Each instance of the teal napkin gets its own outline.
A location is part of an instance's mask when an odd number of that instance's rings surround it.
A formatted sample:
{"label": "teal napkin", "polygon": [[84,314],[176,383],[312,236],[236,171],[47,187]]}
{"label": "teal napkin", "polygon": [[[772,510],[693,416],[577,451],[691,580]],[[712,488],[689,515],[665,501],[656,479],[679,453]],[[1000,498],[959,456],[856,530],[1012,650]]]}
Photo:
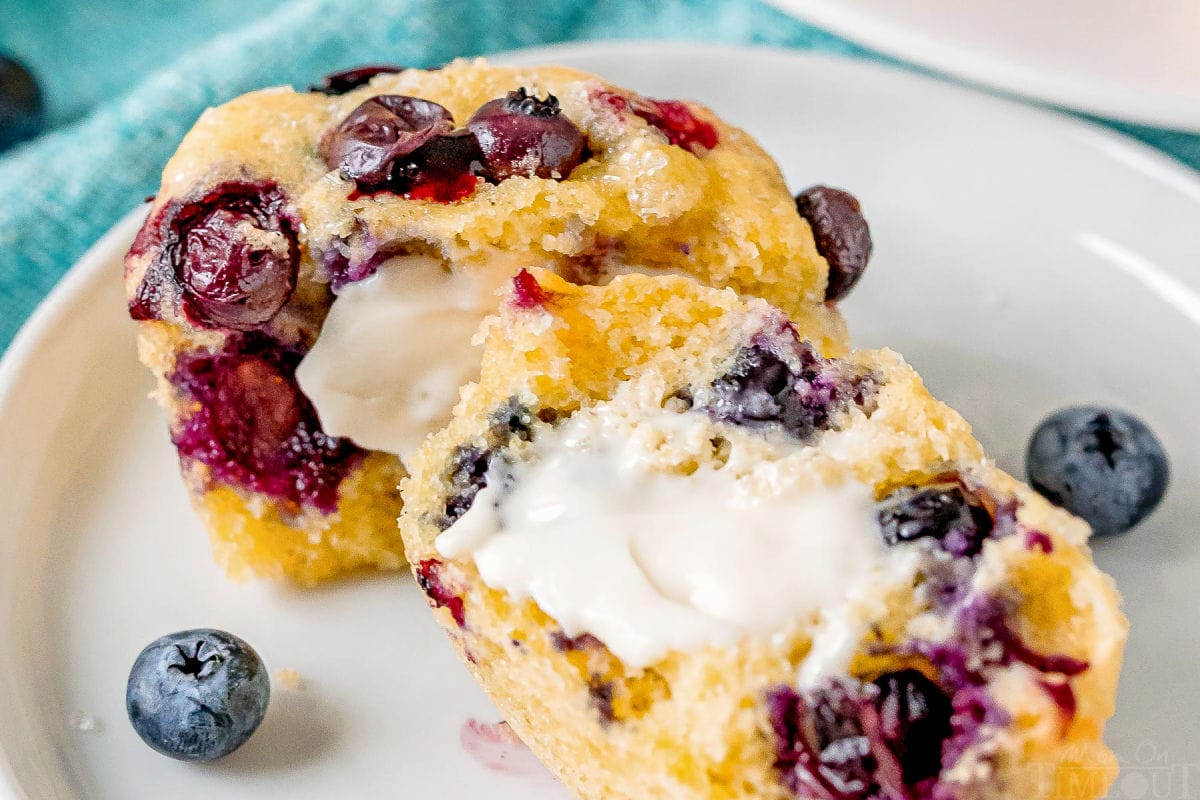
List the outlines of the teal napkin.
{"label": "teal napkin", "polygon": [[[692,39],[728,43],[754,43],[822,50],[879,60],[881,56],[787,16],[756,0],[273,0],[129,0],[120,10],[128,19],[119,36],[100,37],[105,47],[72,48],[64,36],[93,37],[106,19],[104,5],[67,0],[7,0],[0,28],[0,45],[30,60],[46,82],[56,130],[0,158],[0,352],[35,306],[84,250],[117,220],[156,189],[162,165],[203,109],[255,88],[275,84],[307,85],[326,73],[359,63],[386,62],[428,67],[458,57],[561,41],[624,38]],[[1200,136],[1107,122],[1193,166],[1200,166]],[[87,78],[64,82],[55,60],[79,72],[81,57]],[[112,66],[144,68],[144,79],[126,89],[127,74]]]}

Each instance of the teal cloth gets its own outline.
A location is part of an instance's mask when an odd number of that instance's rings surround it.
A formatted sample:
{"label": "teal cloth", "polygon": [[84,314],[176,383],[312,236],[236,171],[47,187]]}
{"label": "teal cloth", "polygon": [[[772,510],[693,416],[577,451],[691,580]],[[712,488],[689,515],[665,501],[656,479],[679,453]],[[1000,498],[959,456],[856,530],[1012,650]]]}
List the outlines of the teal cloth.
{"label": "teal cloth", "polygon": [[[356,64],[380,61],[427,67],[456,57],[563,41],[626,38],[688,39],[730,43],[754,43],[820,50],[876,59],[885,58],[751,0],[189,0],[113,0],[6,0],[0,19],[0,48],[30,62],[46,85],[53,131],[0,158],[0,353],[48,290],[95,239],[156,188],[163,164],[202,109],[259,86],[288,83],[302,87],[328,72]],[[1195,167],[1200,167],[1200,136],[1107,122]]]}

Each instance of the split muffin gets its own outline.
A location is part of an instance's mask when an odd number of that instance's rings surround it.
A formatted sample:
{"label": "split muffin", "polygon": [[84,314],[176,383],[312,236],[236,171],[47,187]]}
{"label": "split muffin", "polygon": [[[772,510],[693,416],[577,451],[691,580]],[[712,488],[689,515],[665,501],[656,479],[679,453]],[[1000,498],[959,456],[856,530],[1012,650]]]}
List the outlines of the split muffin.
{"label": "split muffin", "polygon": [[524,272],[515,280],[500,313],[484,323],[482,377],[466,390],[450,424],[426,443],[411,461],[401,525],[414,573],[462,658],[521,738],[583,800],[738,798],[857,800],[1100,797],[1116,773],[1115,759],[1100,738],[1113,706],[1126,626],[1112,582],[1094,566],[1087,545],[1088,527],[993,466],[958,413],[931,397],[912,368],[890,350],[858,351],[827,358],[780,309],[680,277],[621,276],[604,287],[574,287],[551,274]]}
{"label": "split muffin", "polygon": [[775,164],[749,136],[695,103],[647,98],[591,75],[556,67],[510,68],[461,59],[435,71],[373,66],[331,76],[308,92],[277,88],[254,92],[203,113],[164,170],[161,188],[126,259],[125,280],[130,313],[140,323],[140,356],[153,372],[192,499],[210,532],[217,557],[234,576],[261,575],[312,583],[359,568],[395,569],[405,563],[395,525],[404,460],[428,433],[446,422],[461,385],[474,377],[478,361],[469,340],[500,287],[522,268],[543,268],[579,284],[601,284],[625,272],[686,273],[707,284],[766,298],[805,324],[818,348],[834,354],[844,348],[844,328],[833,304],[855,283],[870,251],[869,234],[853,197],[820,186],[793,201]]}

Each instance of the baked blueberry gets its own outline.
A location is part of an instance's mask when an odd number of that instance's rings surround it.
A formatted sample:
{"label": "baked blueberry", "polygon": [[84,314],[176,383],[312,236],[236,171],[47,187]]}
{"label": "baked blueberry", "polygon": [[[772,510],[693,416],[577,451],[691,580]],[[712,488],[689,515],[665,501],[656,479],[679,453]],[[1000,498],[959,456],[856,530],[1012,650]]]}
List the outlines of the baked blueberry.
{"label": "baked blueberry", "polygon": [[720,135],[713,124],[697,116],[687,102],[676,100],[664,100],[642,97],[630,98],[610,91],[601,91],[594,94],[594,99],[617,112],[629,111],[663,133],[670,143],[699,156],[716,147],[720,140]]}
{"label": "baked blueberry", "polygon": [[952,734],[952,701],[935,683],[917,670],[907,669],[882,675],[871,684],[835,680],[802,694],[782,686],[769,691],[767,700],[776,741],[778,767],[788,788],[799,795],[841,800],[909,796],[906,788],[939,775],[943,744]]}
{"label": "baked blueberry", "polygon": [[529,441],[532,436],[533,414],[513,397],[493,412],[487,435],[488,444],[485,448],[475,444],[458,446],[447,470],[446,479],[449,488],[445,508],[444,526],[448,527],[471,508],[477,495],[487,484],[487,475],[494,461],[508,444],[515,439]]}
{"label": "baked blueberry", "polygon": [[134,320],[160,318],[163,301],[178,297],[189,320],[199,327],[251,331],[268,323],[289,300],[295,288],[300,257],[296,223],[288,211],[288,197],[277,185],[267,182],[230,181],[216,186],[198,196],[163,207],[139,234],[134,248],[158,247],[157,257],[145,275],[129,308]]}
{"label": "baked blueberry", "polygon": [[486,477],[493,455],[492,451],[475,446],[462,445],[456,450],[448,470],[447,481],[450,491],[447,497],[445,511],[445,521],[447,526],[467,512],[473,503],[476,496],[486,485]]}
{"label": "baked blueberry", "polygon": [[797,195],[795,199],[798,213],[811,225],[818,251],[830,265],[826,293],[826,301],[839,301],[852,289],[866,269],[873,247],[870,229],[861,212],[859,201],[846,191],[824,186],[814,186]]}
{"label": "baked blueberry", "polygon": [[810,743],[818,756],[811,768],[817,781],[830,789],[836,797],[849,799],[868,796],[874,786],[874,773],[878,763],[862,721],[862,708],[865,703],[864,695],[852,684],[835,683],[807,697],[807,714],[814,736]]}
{"label": "baked blueberry", "polygon": [[164,636],[149,644],[138,656],[129,675],[126,693],[126,711],[136,732],[150,747],[167,756],[186,761],[211,761],[229,754],[246,742],[262,721],[269,703],[270,689],[268,673],[258,654],[244,640],[220,630],[193,629]]}
{"label": "baked blueberry", "polygon": [[381,188],[390,180],[396,161],[412,153],[436,136],[447,133],[453,128],[451,112],[439,104],[419,98],[399,95],[379,95],[365,101],[353,110],[338,126],[327,133],[321,144],[321,152],[328,168],[339,171],[345,178],[355,181],[362,190]]}
{"label": "baked blueberry", "polygon": [[449,609],[457,625],[461,628],[465,626],[465,614],[463,600],[447,585],[442,576],[444,568],[442,562],[431,559],[421,561],[417,568],[416,577],[419,586],[436,607],[444,607]]}
{"label": "baked blueberry", "polygon": [[1026,468],[1031,485],[1051,501],[1086,520],[1098,537],[1127,531],[1150,514],[1162,499],[1168,484],[1169,466],[1164,449],[1153,433],[1141,420],[1121,410],[1089,406],[1063,408],[1040,422],[1030,441],[1026,456]]}
{"label": "baked blueberry", "polygon": [[490,101],[479,108],[468,122],[467,127],[477,138],[493,180],[502,180],[515,176],[565,179],[582,160],[585,149],[585,138],[576,125],[563,114],[557,98],[552,93],[541,99],[521,88],[510,92],[505,97]]}
{"label": "baked blueberry", "polygon": [[884,674],[873,683],[880,690],[875,702],[878,713],[882,737],[901,765],[903,782],[910,785],[938,775],[942,762],[942,745],[951,735],[952,702],[937,685],[915,668]]}
{"label": "baked blueberry", "polygon": [[483,154],[475,137],[469,130],[459,129],[443,135],[436,136],[409,155],[397,160],[388,189],[406,198],[449,203],[469,197],[477,188],[478,178],[486,173]]}
{"label": "baked blueberry", "polygon": [[402,72],[405,68],[401,66],[388,64],[374,64],[360,66],[328,74],[323,77],[320,83],[309,87],[309,91],[334,96],[341,95],[367,84],[371,79],[381,74],[392,74]]}

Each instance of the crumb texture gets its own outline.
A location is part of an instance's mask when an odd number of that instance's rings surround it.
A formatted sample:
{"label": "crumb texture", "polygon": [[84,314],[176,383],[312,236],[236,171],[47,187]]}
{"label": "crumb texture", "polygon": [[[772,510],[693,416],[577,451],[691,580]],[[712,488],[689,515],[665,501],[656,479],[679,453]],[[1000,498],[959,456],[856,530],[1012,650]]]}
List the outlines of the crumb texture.
{"label": "crumb texture", "polygon": [[[1010,798],[1049,800],[1081,770],[1097,777],[1077,797],[1101,797],[1117,766],[1100,738],[1112,706],[1126,628],[1112,584],[1091,562],[1085,526],[991,465],[960,415],[930,396],[913,370],[891,351],[858,351],[827,359],[806,343],[806,329],[766,303],[678,278],[624,276],[603,287],[573,286],[548,272],[533,272],[510,292],[508,304],[484,326],[484,365],[480,380],[466,391],[450,425],[427,441],[411,463],[400,529],[439,622],[515,731],[576,795],[587,800],[663,798]],[[506,507],[526,469],[573,420],[599,414],[611,422],[606,435],[625,443],[652,469],[687,482],[719,470],[763,500],[855,482],[870,487],[877,502],[882,571],[770,636],[745,636],[734,643],[671,651],[647,664],[627,664],[591,631],[568,630],[535,602],[489,586],[473,557],[447,556],[438,540],[470,517],[479,496]],[[689,419],[688,435],[663,435],[663,414]]]}

